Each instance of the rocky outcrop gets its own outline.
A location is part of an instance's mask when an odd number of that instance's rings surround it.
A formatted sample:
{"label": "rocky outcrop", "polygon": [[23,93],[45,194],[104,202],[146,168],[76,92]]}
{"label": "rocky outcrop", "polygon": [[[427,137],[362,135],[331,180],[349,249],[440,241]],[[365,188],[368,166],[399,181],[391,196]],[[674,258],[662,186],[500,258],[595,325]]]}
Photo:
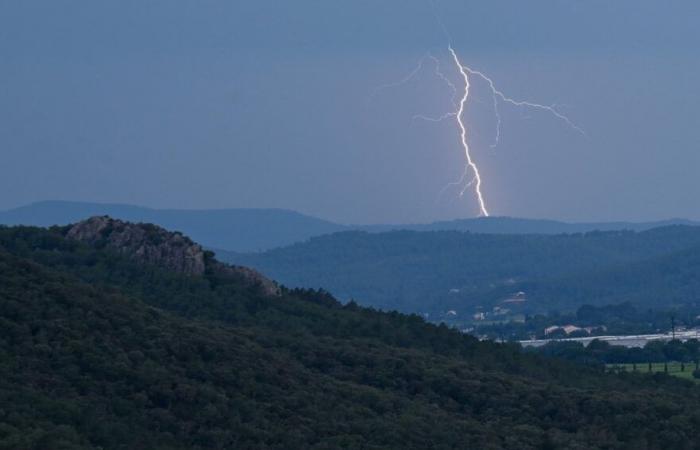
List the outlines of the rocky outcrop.
{"label": "rocky outcrop", "polygon": [[71,226],[66,234],[67,238],[84,242],[93,245],[106,245],[122,254],[130,256],[142,263],[156,265],[178,273],[189,275],[203,275],[206,269],[203,248],[179,233],[171,233],[153,225],[141,224],[132,224],[104,216],[94,217]]}
{"label": "rocky outcrop", "polygon": [[171,232],[151,224],[135,224],[104,216],[97,216],[68,227],[65,237],[93,245],[106,246],[143,264],[155,265],[171,271],[191,276],[204,276],[207,272],[236,277],[249,284],[259,286],[264,293],[270,295],[279,295],[279,288],[276,283],[252,269],[246,267],[226,265],[208,256],[206,251],[200,245],[178,232]]}
{"label": "rocky outcrop", "polygon": [[207,268],[210,272],[215,274],[233,277],[237,278],[247,284],[256,286],[260,288],[264,294],[271,296],[279,296],[281,292],[279,287],[276,282],[264,276],[257,271],[248,267],[225,264],[213,259],[207,259]]}

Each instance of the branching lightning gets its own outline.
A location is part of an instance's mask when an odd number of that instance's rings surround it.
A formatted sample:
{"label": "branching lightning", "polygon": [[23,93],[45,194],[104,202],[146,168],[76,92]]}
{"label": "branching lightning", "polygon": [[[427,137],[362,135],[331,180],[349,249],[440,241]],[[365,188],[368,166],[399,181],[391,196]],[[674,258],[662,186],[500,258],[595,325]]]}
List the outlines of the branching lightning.
{"label": "branching lightning", "polygon": [[394,82],[381,85],[375,88],[369,96],[368,99],[368,104],[382,91],[386,89],[399,87],[407,83],[417,76],[421,71],[424,67],[426,59],[431,58],[434,60],[437,60],[430,53],[426,53],[418,62],[415,68],[404,77],[399,80]]}
{"label": "branching lightning", "polygon": [[567,117],[558,111],[555,105],[544,105],[527,101],[520,101],[512,99],[496,88],[493,80],[482,72],[464,66],[463,68],[470,74],[478,76],[488,83],[494,100],[494,111],[497,119],[496,136],[495,143],[491,146],[496,147],[500,141],[501,127],[502,121],[498,107],[498,99],[504,102],[517,107],[526,107],[545,111],[550,113],[584,136],[586,136],[585,131],[575,124]]}
{"label": "branching lightning", "polygon": [[[493,109],[496,120],[495,140],[490,147],[494,148],[499,145],[501,139],[502,117],[500,111],[500,104],[504,103],[516,107],[542,111],[550,114],[581,134],[587,136],[583,130],[557,109],[556,105],[546,105],[528,101],[516,100],[506,95],[497,88],[493,80],[484,73],[464,65],[450,43],[447,48],[452,61],[463,82],[464,87],[461,91],[441,69],[440,59],[429,52],[422,57],[414,69],[399,81],[377,87],[370,96],[370,100],[382,90],[403,85],[415,78],[425,67],[427,60],[431,60],[434,65],[434,75],[442,81],[452,91],[451,102],[455,109],[436,117],[427,116],[420,114],[413,116],[413,120],[422,120],[432,122],[440,122],[454,118],[459,130],[460,143],[464,153],[466,162],[463,173],[460,179],[445,186],[437,196],[441,196],[448,188],[456,186],[462,186],[459,195],[461,198],[469,188],[473,186],[479,208],[479,214],[485,217],[489,216],[486,199],[482,191],[482,178],[479,168],[474,160],[468,140],[468,128],[464,122],[464,115],[471,89],[470,76],[478,77],[488,85],[493,101]],[[436,18],[449,43],[451,40],[448,31],[439,16],[433,1],[433,8]]]}
{"label": "branching lightning", "polygon": [[470,149],[467,140],[467,130],[463,121],[463,115],[466,103],[469,96],[470,86],[469,77],[464,67],[461,63],[456,53],[450,45],[448,49],[453,58],[456,65],[465,82],[464,93],[459,103],[459,106],[455,116],[460,129],[460,136],[466,159],[468,165],[471,169],[474,175],[473,181],[481,216],[489,216],[484,197],[481,191],[481,186],[482,182],[480,173],[477,166],[472,159]]}

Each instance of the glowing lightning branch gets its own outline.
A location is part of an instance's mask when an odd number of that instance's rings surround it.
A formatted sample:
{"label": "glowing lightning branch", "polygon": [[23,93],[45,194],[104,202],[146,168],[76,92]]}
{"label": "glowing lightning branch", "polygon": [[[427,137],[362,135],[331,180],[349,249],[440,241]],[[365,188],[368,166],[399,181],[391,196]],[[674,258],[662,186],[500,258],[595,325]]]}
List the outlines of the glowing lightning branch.
{"label": "glowing lightning branch", "polygon": [[459,103],[459,107],[455,115],[458,124],[460,129],[460,135],[462,146],[464,149],[467,165],[470,167],[474,174],[473,184],[474,184],[481,215],[488,217],[489,215],[481,189],[481,178],[479,170],[477,166],[472,159],[469,146],[467,140],[467,131],[462,118],[464,112],[466,100],[468,100],[470,87],[469,77],[464,67],[461,63],[456,53],[450,45],[448,48],[463,78],[465,84],[464,93]]}
{"label": "glowing lightning branch", "polygon": [[457,88],[445,74],[441,71],[440,60],[438,59],[430,53],[428,53],[428,57],[432,59],[435,65],[435,75],[439,78],[451,89],[452,93],[451,101],[454,106],[457,107],[456,101],[457,93]]}
{"label": "glowing lightning branch", "polygon": [[[418,62],[415,68],[410,72],[402,79],[392,83],[389,83],[376,87],[368,97],[368,103],[372,102],[373,99],[382,91],[386,89],[398,87],[407,83],[419,74],[423,68],[425,64],[426,59],[430,58],[436,61],[436,58],[431,55],[430,53],[426,53]],[[444,79],[449,83],[450,80]]]}
{"label": "glowing lightning branch", "polygon": [[441,189],[438,195],[438,199],[450,188],[456,186],[463,186],[459,194],[460,199],[464,195],[468,188],[472,186],[476,181],[476,177],[473,177],[469,182],[465,184],[464,182],[466,179],[469,172],[470,167],[466,164],[462,175],[459,180],[449,183]]}
{"label": "glowing lightning branch", "polygon": [[[457,88],[447,76],[441,71],[440,60],[430,53],[428,53],[426,57],[431,59],[435,65],[434,74],[440,79],[449,87],[452,92],[451,102],[457,110],[457,105],[456,101],[457,95]],[[451,112],[448,112],[438,117],[432,117],[420,114],[412,116],[414,121],[418,119],[432,122],[441,122],[449,118],[455,117],[456,113],[455,111]]]}
{"label": "glowing lightning branch", "polygon": [[504,102],[517,107],[527,107],[545,111],[550,113],[557,118],[561,120],[578,132],[585,136],[587,136],[583,129],[574,124],[570,119],[558,111],[554,105],[550,106],[535,103],[527,101],[518,101],[506,96],[505,94],[496,88],[493,80],[480,71],[473,70],[468,67],[463,67],[468,73],[478,76],[487,82],[492,93],[494,101],[494,110],[497,120],[496,140],[492,147],[497,146],[500,140],[501,122],[502,122],[498,107],[498,100],[500,98]]}

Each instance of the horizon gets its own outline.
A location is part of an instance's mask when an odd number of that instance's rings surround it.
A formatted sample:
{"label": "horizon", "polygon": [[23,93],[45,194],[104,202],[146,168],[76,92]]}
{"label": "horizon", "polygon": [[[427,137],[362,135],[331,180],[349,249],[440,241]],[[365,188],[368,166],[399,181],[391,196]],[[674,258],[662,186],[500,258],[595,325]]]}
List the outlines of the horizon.
{"label": "horizon", "polygon": [[6,213],[18,210],[27,209],[46,204],[92,205],[107,207],[122,207],[164,212],[212,212],[235,211],[273,211],[297,214],[311,219],[315,219],[339,226],[349,227],[380,226],[413,226],[465,221],[474,221],[478,220],[489,221],[495,221],[501,219],[520,221],[535,221],[550,222],[571,225],[623,224],[638,225],[673,222],[688,222],[692,225],[700,225],[700,221],[682,217],[672,217],[648,220],[607,220],[571,221],[542,217],[495,216],[496,215],[457,218],[427,222],[416,222],[394,223],[385,222],[365,223],[346,223],[288,208],[240,207],[198,208],[191,208],[153,207],[135,204],[112,202],[96,202],[69,200],[39,200],[10,208],[0,209],[0,213]]}

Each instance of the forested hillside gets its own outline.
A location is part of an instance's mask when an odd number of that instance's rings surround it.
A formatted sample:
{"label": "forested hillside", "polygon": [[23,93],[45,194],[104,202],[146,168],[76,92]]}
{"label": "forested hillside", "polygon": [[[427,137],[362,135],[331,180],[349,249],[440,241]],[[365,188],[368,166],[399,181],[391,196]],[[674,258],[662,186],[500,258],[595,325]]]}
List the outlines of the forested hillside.
{"label": "forested hillside", "polygon": [[[697,445],[696,428],[700,423],[700,392],[693,384],[661,375],[604,374],[599,366],[579,366],[521,352],[518,347],[479,341],[447,328],[428,324],[416,316],[377,312],[352,304],[342,305],[323,292],[282,289],[276,294],[237,272],[226,271],[207,253],[202,274],[192,274],[144,262],[144,245],[192,245],[153,227],[126,233],[121,222],[99,228],[99,239],[84,243],[75,228],[0,228],[0,448],[14,449],[303,448],[496,448],[692,448]],[[138,236],[139,248],[133,250],[123,236]]]}
{"label": "forested hillside", "polygon": [[519,292],[523,292],[522,301],[507,306],[531,313],[553,310],[572,311],[584,304],[607,304],[628,302],[645,307],[667,307],[697,300],[700,279],[696,277],[700,244],[700,227],[670,226],[642,232],[597,232],[561,235],[488,235],[454,232],[393,232],[377,234],[350,232],[315,238],[308,242],[259,254],[221,256],[231,261],[255,267],[289,286],[316,287],[323,286],[342,299],[356,298],[365,305],[408,312],[439,314],[449,310],[468,316],[480,307],[489,308],[500,305]]}
{"label": "forested hillside", "polygon": [[578,304],[594,302],[598,304],[606,304],[630,302],[643,307],[664,307],[669,308],[681,305],[700,305],[700,245],[694,245],[685,249],[658,256],[654,256],[630,263],[599,267],[581,272],[568,274],[564,277],[544,279],[521,283],[519,287],[530,292],[532,296],[550,304],[556,304],[558,299],[565,298],[572,304]]}

